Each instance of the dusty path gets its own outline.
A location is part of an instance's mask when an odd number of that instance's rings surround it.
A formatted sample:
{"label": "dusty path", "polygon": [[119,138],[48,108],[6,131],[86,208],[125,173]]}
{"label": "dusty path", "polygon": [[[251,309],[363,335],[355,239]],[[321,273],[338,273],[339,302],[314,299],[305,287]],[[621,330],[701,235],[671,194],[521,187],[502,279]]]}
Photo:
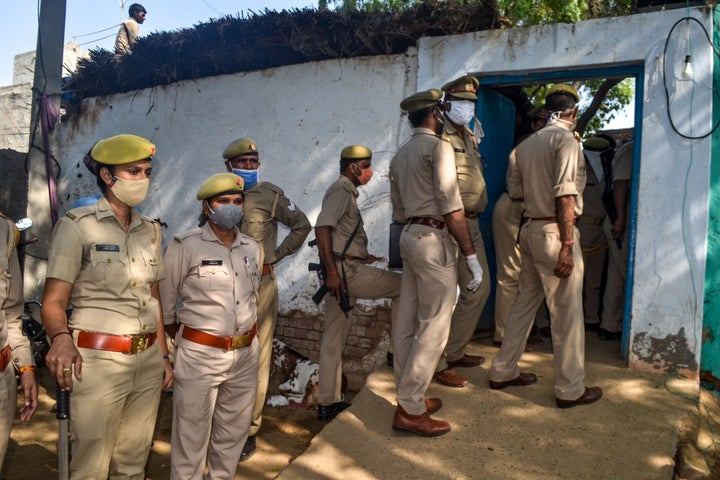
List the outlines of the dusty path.
{"label": "dusty path", "polygon": [[[46,369],[40,369],[40,404],[36,414],[30,423],[24,424],[16,420],[0,480],[47,480],[57,478],[57,459],[56,455],[57,425],[55,414],[50,411],[54,403],[54,385]],[[313,436],[325,426],[316,420],[316,411],[293,407],[266,407],[263,425],[258,435],[257,452],[249,461],[240,464],[236,478],[273,479],[294,458],[305,450]],[[172,415],[172,394],[163,394],[153,446],[148,464],[147,478],[154,480],[169,479],[170,434]]]}

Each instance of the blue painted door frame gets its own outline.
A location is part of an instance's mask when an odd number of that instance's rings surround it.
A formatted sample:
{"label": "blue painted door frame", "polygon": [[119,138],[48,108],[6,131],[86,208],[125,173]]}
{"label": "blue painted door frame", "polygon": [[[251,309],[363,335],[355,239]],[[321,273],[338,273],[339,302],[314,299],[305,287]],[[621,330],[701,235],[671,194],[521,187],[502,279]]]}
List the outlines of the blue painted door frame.
{"label": "blue painted door frame", "polygon": [[510,100],[495,91],[493,87],[501,86],[561,82],[570,79],[576,80],[618,77],[635,77],[635,110],[634,154],[632,170],[628,245],[628,258],[621,353],[622,358],[628,357],[632,290],[634,275],[637,199],[640,163],[643,85],[644,71],[642,64],[611,67],[600,67],[596,69],[568,70],[504,75],[478,75],[480,87],[476,109],[476,116],[481,122],[485,135],[479,146],[485,165],[485,179],[487,184],[489,204],[484,213],[478,217],[488,259],[492,289],[491,295],[479,321],[478,328],[491,328],[494,324],[494,296],[496,284],[496,264],[491,224],[492,210],[497,199],[505,189],[505,175],[508,155],[512,148],[515,120],[515,108]]}

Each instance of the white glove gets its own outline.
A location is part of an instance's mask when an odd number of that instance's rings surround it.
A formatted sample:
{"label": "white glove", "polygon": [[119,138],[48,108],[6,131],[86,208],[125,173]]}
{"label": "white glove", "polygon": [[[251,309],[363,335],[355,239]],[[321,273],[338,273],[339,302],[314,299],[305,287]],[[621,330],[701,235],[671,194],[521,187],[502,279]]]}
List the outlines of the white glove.
{"label": "white glove", "polygon": [[466,257],[465,256],[468,267],[471,272],[473,276],[472,280],[467,284],[467,289],[474,292],[478,289],[481,284],[483,275],[483,271],[477,259],[477,255],[474,254]]}

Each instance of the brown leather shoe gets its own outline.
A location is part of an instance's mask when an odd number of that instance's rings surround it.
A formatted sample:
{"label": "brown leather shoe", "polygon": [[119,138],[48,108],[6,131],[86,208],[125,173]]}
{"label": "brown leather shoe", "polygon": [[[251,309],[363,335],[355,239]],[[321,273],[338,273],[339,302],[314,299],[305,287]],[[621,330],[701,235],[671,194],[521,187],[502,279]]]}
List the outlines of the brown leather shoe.
{"label": "brown leather shoe", "polygon": [[428,437],[433,437],[442,435],[450,431],[451,427],[448,422],[431,418],[427,412],[420,415],[411,415],[404,411],[402,407],[398,405],[394,417],[392,426],[393,430],[414,433],[421,436]]}
{"label": "brown leather shoe", "polygon": [[425,397],[425,403],[427,414],[430,415],[435,413],[441,409],[443,405],[440,398],[429,398]]}
{"label": "brown leather shoe", "polygon": [[578,405],[585,405],[593,403],[599,400],[602,396],[602,391],[600,387],[594,386],[596,387],[586,387],[584,392],[581,396],[574,400],[563,400],[556,397],[556,404],[558,408],[571,408]]}
{"label": "brown leather shoe", "polygon": [[468,381],[464,378],[458,375],[454,370],[450,368],[445,369],[440,371],[436,371],[432,378],[439,383],[450,387],[459,388],[465,387],[467,385]]}
{"label": "brown leather shoe", "polygon": [[510,386],[525,386],[533,384],[537,382],[537,376],[533,373],[525,373],[521,372],[517,378],[507,381],[494,381],[490,380],[489,383],[490,388],[494,390],[500,390]]}
{"label": "brown leather shoe", "polygon": [[460,359],[452,361],[447,361],[448,367],[452,368],[457,367],[466,368],[478,366],[485,362],[485,358],[482,356],[477,356],[465,354]]}

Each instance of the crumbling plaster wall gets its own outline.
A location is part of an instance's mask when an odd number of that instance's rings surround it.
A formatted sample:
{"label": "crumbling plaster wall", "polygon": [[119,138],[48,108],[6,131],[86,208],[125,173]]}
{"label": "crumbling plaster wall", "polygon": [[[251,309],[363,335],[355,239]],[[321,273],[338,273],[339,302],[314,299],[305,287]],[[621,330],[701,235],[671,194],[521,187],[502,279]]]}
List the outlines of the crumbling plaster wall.
{"label": "crumbling plaster wall", "polygon": [[[667,71],[670,107],[675,125],[683,132],[692,136],[711,129],[712,50],[701,30],[694,21],[676,30],[668,43],[667,64],[664,70],[663,53],[667,37],[675,23],[689,12],[711,33],[713,27],[710,11],[702,9],[680,9],[625,17],[509,30],[497,30],[439,38],[424,38],[418,45],[418,89],[435,87],[460,74],[470,72],[486,75],[597,68],[633,64],[644,65],[644,74],[640,80],[645,94],[637,107],[642,112],[638,135],[641,152],[635,202],[637,207],[634,273],[632,296],[629,361],[632,368],[655,371],[685,370],[693,375],[697,373],[700,355],[707,234],[710,139],[685,140],[673,132],[668,116],[663,83],[663,70]],[[695,82],[679,79],[684,60],[692,47]]]}

